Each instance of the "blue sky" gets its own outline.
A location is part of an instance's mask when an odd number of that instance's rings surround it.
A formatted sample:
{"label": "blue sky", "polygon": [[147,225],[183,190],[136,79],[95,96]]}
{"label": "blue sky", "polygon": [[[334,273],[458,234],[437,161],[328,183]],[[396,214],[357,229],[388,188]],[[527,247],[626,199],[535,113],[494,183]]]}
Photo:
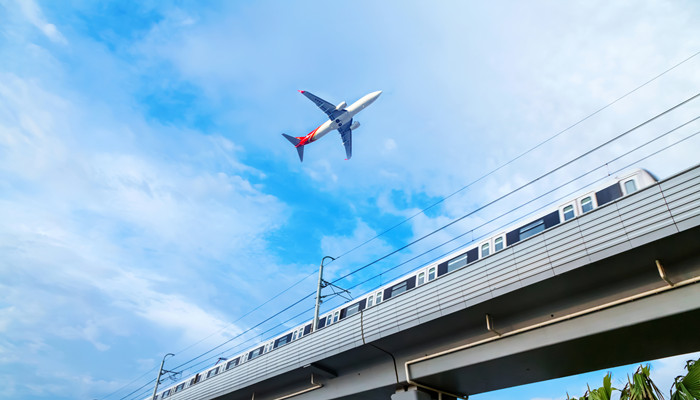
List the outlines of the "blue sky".
{"label": "blue sky", "polygon": [[[235,336],[315,289],[313,274],[322,256],[342,254],[420,211],[700,51],[700,6],[694,1],[545,2],[385,2],[323,3],[319,2],[65,1],[0,0],[0,341],[0,380],[5,383],[0,399],[119,399],[151,378],[163,353],[176,352],[175,365]],[[329,265],[327,278],[340,276],[464,214],[695,94],[700,86],[700,58],[694,57],[512,164]],[[700,143],[697,136],[637,163],[639,159],[700,129],[696,121],[649,147],[610,163],[629,149],[699,115],[696,101],[525,190],[341,282],[346,288],[375,277],[352,291],[356,296],[583,186],[630,164],[646,168],[662,178],[695,164]],[[363,125],[355,133],[353,159],[345,162],[341,141],[334,133],[307,148],[303,165],[281,132],[301,137],[319,125],[326,117],[296,90],[305,89],[334,103],[351,102],[372,91],[383,90],[382,96],[357,118]],[[585,383],[600,384],[604,371],[472,398],[560,398],[582,394]],[[586,170],[609,163],[590,176],[483,228],[473,228]],[[278,332],[311,317],[309,300],[260,328]],[[680,372],[684,357],[655,362],[654,369],[671,377]],[[467,231],[461,239],[393,270],[396,265]],[[234,342],[237,351],[264,337],[259,329]],[[293,289],[246,317],[248,311],[301,280]],[[340,304],[336,298],[323,305],[330,308]]]}

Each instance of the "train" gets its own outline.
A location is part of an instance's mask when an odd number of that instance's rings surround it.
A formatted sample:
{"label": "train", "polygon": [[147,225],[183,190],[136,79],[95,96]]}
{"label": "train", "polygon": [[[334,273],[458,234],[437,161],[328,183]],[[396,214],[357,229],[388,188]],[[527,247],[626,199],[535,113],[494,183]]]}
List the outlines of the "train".
{"label": "train", "polygon": [[[327,312],[319,318],[317,329],[328,329],[344,319],[371,307],[375,307],[417,287],[428,284],[437,279],[458,269],[464,268],[475,261],[488,257],[557,225],[565,223],[606,204],[610,203],[654,184],[658,181],[652,174],[643,169],[635,169],[619,176],[608,179],[600,185],[588,188],[578,195],[540,213],[532,215],[517,224],[477,242],[475,246],[460,249],[446,256],[425,265],[372,291]],[[157,393],[156,400],[162,400],[277,349],[289,343],[302,339],[312,332],[312,321],[308,321],[276,337],[238,354],[234,357],[187,378]]]}

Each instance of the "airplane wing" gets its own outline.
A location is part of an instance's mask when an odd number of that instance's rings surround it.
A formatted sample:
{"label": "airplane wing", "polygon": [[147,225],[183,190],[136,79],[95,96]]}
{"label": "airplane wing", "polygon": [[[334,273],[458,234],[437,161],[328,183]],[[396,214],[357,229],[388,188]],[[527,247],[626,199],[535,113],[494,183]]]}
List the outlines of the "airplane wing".
{"label": "airplane wing", "polygon": [[350,128],[352,121],[351,119],[348,123],[340,127],[338,130],[341,136],[346,153],[346,160],[349,160],[352,156],[352,131]]}
{"label": "airplane wing", "polygon": [[336,110],[336,106],[318,97],[307,91],[299,90],[299,92],[316,104],[323,112],[327,114],[330,118]]}

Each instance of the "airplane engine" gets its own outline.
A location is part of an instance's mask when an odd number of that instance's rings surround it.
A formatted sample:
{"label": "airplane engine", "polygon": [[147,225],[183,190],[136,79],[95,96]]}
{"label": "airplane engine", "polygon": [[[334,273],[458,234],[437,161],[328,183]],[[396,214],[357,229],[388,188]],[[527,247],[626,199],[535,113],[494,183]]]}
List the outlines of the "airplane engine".
{"label": "airplane engine", "polygon": [[356,121],[356,122],[353,123],[350,128],[351,130],[355,130],[355,129],[359,128],[360,124],[360,123]]}
{"label": "airplane engine", "polygon": [[345,109],[347,105],[345,101],[342,102],[336,106],[336,110],[341,110]]}

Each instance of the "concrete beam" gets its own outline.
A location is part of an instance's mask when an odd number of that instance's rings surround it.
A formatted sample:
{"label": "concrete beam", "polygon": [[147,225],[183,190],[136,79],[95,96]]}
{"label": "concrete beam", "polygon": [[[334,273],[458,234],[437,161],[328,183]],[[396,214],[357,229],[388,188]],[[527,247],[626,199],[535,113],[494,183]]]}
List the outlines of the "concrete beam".
{"label": "concrete beam", "polygon": [[444,390],[468,395],[629,363],[642,361],[672,354],[679,354],[700,350],[700,343],[697,339],[697,333],[700,329],[700,284],[696,283],[569,320],[449,353],[441,356],[410,364],[411,380],[430,387],[438,387]]}

